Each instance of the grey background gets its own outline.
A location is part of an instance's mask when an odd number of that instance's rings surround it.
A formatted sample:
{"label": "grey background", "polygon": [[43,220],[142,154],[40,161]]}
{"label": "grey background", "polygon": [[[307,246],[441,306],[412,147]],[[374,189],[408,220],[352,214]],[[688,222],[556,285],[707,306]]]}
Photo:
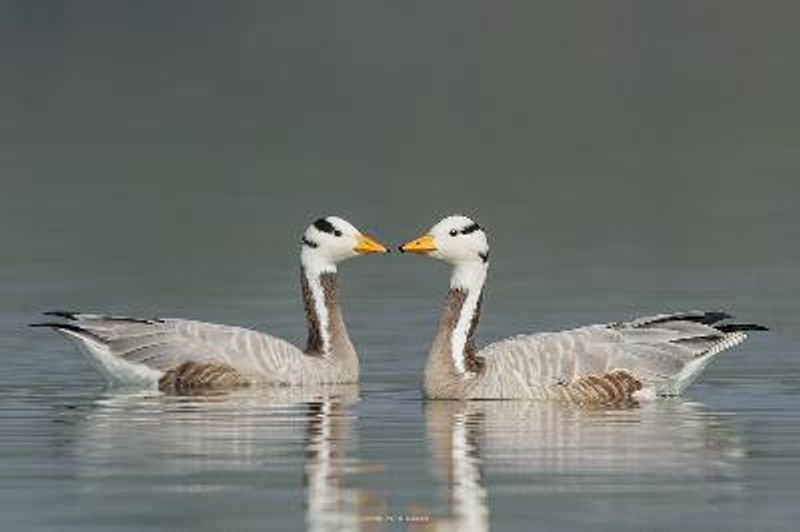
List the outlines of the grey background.
{"label": "grey background", "polygon": [[[415,236],[447,213],[462,212],[476,217],[491,235],[493,263],[480,337],[485,341],[520,332],[554,329],[682,308],[724,308],[774,329],[721,358],[688,395],[731,423],[742,459],[721,483],[736,494],[709,501],[682,493],[691,460],[672,463],[679,474],[662,508],[581,489],[565,500],[524,496],[513,486],[535,487],[537,475],[487,478],[493,525],[511,529],[559,503],[607,528],[722,526],[747,528],[765,523],[790,530],[798,515],[789,494],[797,491],[797,377],[800,155],[798,4],[791,2],[387,2],[1,1],[0,6],[0,397],[0,462],[20,468],[0,476],[4,518],[16,528],[65,525],[106,528],[153,514],[151,525],[179,526],[184,513],[213,514],[235,527],[236,518],[217,497],[135,505],[127,496],[170,481],[157,476],[133,482],[128,475],[153,458],[147,446],[120,447],[120,477],[96,491],[72,463],[83,425],[105,394],[100,377],[61,339],[24,328],[41,310],[64,308],[185,317],[256,327],[298,341],[304,334],[296,286],[298,238],[307,224],[322,213],[340,214],[379,239],[394,244]],[[438,483],[426,475],[426,448],[417,381],[447,278],[445,268],[420,259],[392,256],[360,259],[341,268],[345,309],[363,360],[362,398],[353,412],[360,459],[384,462],[385,474],[349,482],[380,485],[396,508],[424,496],[435,500]],[[260,524],[265,500],[279,508],[302,499],[302,488],[273,471],[254,482],[267,491],[238,525]],[[290,448],[285,476],[296,479],[304,467],[299,439]],[[636,491],[656,497],[665,490],[647,476]],[[292,529],[303,521],[300,505],[278,522]],[[549,527],[576,525],[559,512]],[[55,468],[54,478],[36,477],[36,468]],[[231,486],[250,485],[232,472]],[[676,512],[705,518],[686,522]],[[553,487],[573,478],[554,476]]]}

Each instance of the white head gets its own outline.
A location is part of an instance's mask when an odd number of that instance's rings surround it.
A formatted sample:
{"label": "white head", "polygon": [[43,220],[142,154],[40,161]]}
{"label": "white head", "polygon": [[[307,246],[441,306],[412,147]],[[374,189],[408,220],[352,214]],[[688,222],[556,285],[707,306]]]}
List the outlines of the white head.
{"label": "white head", "polygon": [[447,262],[455,266],[451,286],[456,287],[472,287],[483,283],[488,265],[489,253],[489,247],[486,233],[474,220],[462,215],[453,215],[443,219],[432,227],[425,235],[400,246],[400,251],[430,256]]}
{"label": "white head", "polygon": [[361,254],[378,253],[384,253],[389,252],[384,246],[361,233],[357,228],[347,221],[337,216],[329,216],[318,219],[309,226],[301,239],[302,244],[301,259],[302,264],[309,274],[318,274],[326,272],[335,272],[338,263]]}

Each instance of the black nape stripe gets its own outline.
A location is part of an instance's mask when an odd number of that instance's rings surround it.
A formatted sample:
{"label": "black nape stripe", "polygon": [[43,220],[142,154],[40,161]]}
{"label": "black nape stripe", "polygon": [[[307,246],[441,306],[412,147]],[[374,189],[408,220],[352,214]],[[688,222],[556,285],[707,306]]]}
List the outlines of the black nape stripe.
{"label": "black nape stripe", "polygon": [[313,224],[314,227],[320,231],[327,233],[334,233],[335,229],[333,225],[325,218],[318,218]]}
{"label": "black nape stripe", "polygon": [[301,239],[302,244],[311,248],[317,248],[319,245],[317,243],[310,240],[303,236]]}
{"label": "black nape stripe", "polygon": [[485,251],[487,252],[479,252],[478,255],[482,260],[484,263],[488,262],[489,256],[489,251]]}
{"label": "black nape stripe", "polygon": [[466,235],[481,229],[481,228],[477,223],[473,222],[473,223],[460,231],[462,235],[463,234]]}

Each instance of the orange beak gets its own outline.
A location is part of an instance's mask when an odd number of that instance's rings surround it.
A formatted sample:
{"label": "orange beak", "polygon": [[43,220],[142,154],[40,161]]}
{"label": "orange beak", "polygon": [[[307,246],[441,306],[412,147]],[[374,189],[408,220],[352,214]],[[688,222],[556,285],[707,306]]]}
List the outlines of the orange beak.
{"label": "orange beak", "polygon": [[353,249],[353,251],[360,254],[381,253],[387,253],[388,249],[384,246],[366,235],[359,234],[357,238],[357,245]]}
{"label": "orange beak", "polygon": [[434,238],[430,233],[402,245],[398,248],[401,252],[405,252],[424,255],[437,250]]}

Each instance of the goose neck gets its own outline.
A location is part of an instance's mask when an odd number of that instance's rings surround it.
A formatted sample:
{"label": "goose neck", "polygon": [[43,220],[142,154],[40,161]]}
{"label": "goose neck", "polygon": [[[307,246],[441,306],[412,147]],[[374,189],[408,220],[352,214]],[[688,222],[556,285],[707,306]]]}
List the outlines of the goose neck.
{"label": "goose neck", "polygon": [[307,269],[304,266],[301,270],[301,283],[304,307],[308,330],[306,349],[307,354],[322,356],[327,356],[331,354],[333,349],[333,335],[334,323],[338,316],[338,305],[336,301],[336,273],[328,271],[322,272]]}
{"label": "goose neck", "polygon": [[470,293],[480,293],[486,280],[488,269],[488,263],[473,261],[461,263],[454,266],[450,280],[450,286],[451,290],[461,290]]}

